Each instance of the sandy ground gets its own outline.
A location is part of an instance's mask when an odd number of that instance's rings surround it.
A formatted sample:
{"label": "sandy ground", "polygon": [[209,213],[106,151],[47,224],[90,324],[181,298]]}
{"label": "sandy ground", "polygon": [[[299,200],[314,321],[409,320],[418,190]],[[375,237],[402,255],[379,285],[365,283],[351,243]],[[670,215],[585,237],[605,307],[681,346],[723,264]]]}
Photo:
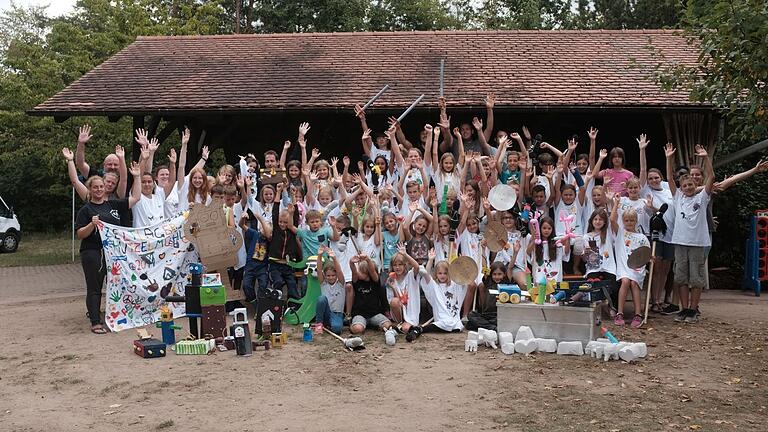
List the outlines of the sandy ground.
{"label": "sandy ground", "polygon": [[[427,334],[411,345],[400,338],[394,349],[384,345],[382,335],[373,331],[365,334],[366,350],[349,354],[327,334],[306,345],[293,336],[286,347],[239,358],[230,352],[206,356],[174,356],[146,361],[132,354],[133,331],[101,336],[90,334],[84,314],[84,290],[78,265],[30,268],[0,268],[0,395],[0,431],[145,430],[259,431],[264,430],[512,430],[527,431],[766,430],[768,403],[767,300],[737,291],[711,291],[705,294],[702,322],[692,325],[676,324],[671,317],[656,318],[643,330],[613,329],[618,338],[648,342],[650,357],[638,363],[600,362],[584,357],[563,357],[550,354],[504,356],[501,352],[483,348],[477,354],[463,353],[464,334],[440,335]],[[187,326],[186,318],[176,323]]]}

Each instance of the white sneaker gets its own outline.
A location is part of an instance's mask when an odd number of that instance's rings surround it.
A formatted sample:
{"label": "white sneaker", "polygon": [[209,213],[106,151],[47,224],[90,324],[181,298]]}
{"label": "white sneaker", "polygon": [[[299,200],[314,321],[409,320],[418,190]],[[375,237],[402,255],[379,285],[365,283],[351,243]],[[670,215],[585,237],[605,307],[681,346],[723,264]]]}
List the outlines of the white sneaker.
{"label": "white sneaker", "polygon": [[389,329],[385,331],[384,336],[385,334],[385,343],[389,346],[394,346],[396,341],[396,332],[394,328],[389,328]]}

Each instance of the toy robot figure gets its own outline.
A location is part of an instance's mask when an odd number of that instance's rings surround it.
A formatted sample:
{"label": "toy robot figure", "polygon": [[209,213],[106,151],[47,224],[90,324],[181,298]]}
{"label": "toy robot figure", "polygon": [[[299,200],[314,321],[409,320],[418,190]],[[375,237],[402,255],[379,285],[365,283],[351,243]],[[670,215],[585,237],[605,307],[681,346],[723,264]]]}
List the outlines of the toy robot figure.
{"label": "toy robot figure", "polygon": [[246,308],[237,308],[229,313],[233,318],[233,323],[230,329],[231,336],[234,336],[235,342],[235,348],[238,355],[245,356],[251,356],[253,349],[248,323],[247,312]]}
{"label": "toy robot figure", "polygon": [[160,321],[155,323],[156,327],[162,329],[162,336],[163,342],[167,345],[173,345],[176,343],[175,338],[175,330],[179,330],[183,327],[174,324],[173,319],[173,314],[167,305],[162,305],[159,310],[160,312]]}

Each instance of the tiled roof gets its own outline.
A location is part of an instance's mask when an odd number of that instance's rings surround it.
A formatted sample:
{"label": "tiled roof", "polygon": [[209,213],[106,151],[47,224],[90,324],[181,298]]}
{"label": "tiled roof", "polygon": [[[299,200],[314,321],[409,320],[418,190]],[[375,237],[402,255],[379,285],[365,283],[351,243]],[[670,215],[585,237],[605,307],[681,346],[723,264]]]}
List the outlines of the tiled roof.
{"label": "tiled roof", "polygon": [[662,53],[666,61],[695,64],[698,54],[679,31],[649,30],[644,31],[496,31],[282,34],[166,37],[139,37],[136,41],[50,99],[34,108],[32,114],[120,114],[317,109],[348,109],[355,103],[363,103],[387,83],[392,87],[373,107],[405,107],[421,93],[427,94],[421,106],[436,106],[439,93],[439,59],[445,59],[445,95],[450,106],[479,106],[486,92],[495,91],[501,107],[696,107],[685,92],[664,92],[646,76],[659,59],[652,54],[651,45]]}

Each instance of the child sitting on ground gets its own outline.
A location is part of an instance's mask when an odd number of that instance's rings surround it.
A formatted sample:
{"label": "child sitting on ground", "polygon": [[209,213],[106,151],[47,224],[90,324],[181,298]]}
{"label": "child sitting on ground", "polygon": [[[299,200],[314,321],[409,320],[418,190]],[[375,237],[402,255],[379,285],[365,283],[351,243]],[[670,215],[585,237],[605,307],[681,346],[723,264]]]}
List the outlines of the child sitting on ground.
{"label": "child sitting on ground", "polygon": [[369,256],[362,254],[353,257],[350,261],[352,273],[352,281],[353,291],[348,294],[346,306],[347,314],[352,316],[350,331],[354,334],[362,334],[367,327],[376,327],[384,331],[386,344],[391,346],[395,344],[395,331],[390,320],[384,315],[388,310],[388,305],[385,290],[379,283],[379,276],[376,265]]}
{"label": "child sitting on ground", "polygon": [[[321,294],[317,300],[314,333],[321,334],[325,325],[330,327],[331,331],[337,334],[341,333],[344,319],[345,293],[344,278],[339,261],[332,250],[322,245],[317,254],[317,277],[318,281],[321,285]],[[329,260],[323,263],[323,253],[326,253]]]}

